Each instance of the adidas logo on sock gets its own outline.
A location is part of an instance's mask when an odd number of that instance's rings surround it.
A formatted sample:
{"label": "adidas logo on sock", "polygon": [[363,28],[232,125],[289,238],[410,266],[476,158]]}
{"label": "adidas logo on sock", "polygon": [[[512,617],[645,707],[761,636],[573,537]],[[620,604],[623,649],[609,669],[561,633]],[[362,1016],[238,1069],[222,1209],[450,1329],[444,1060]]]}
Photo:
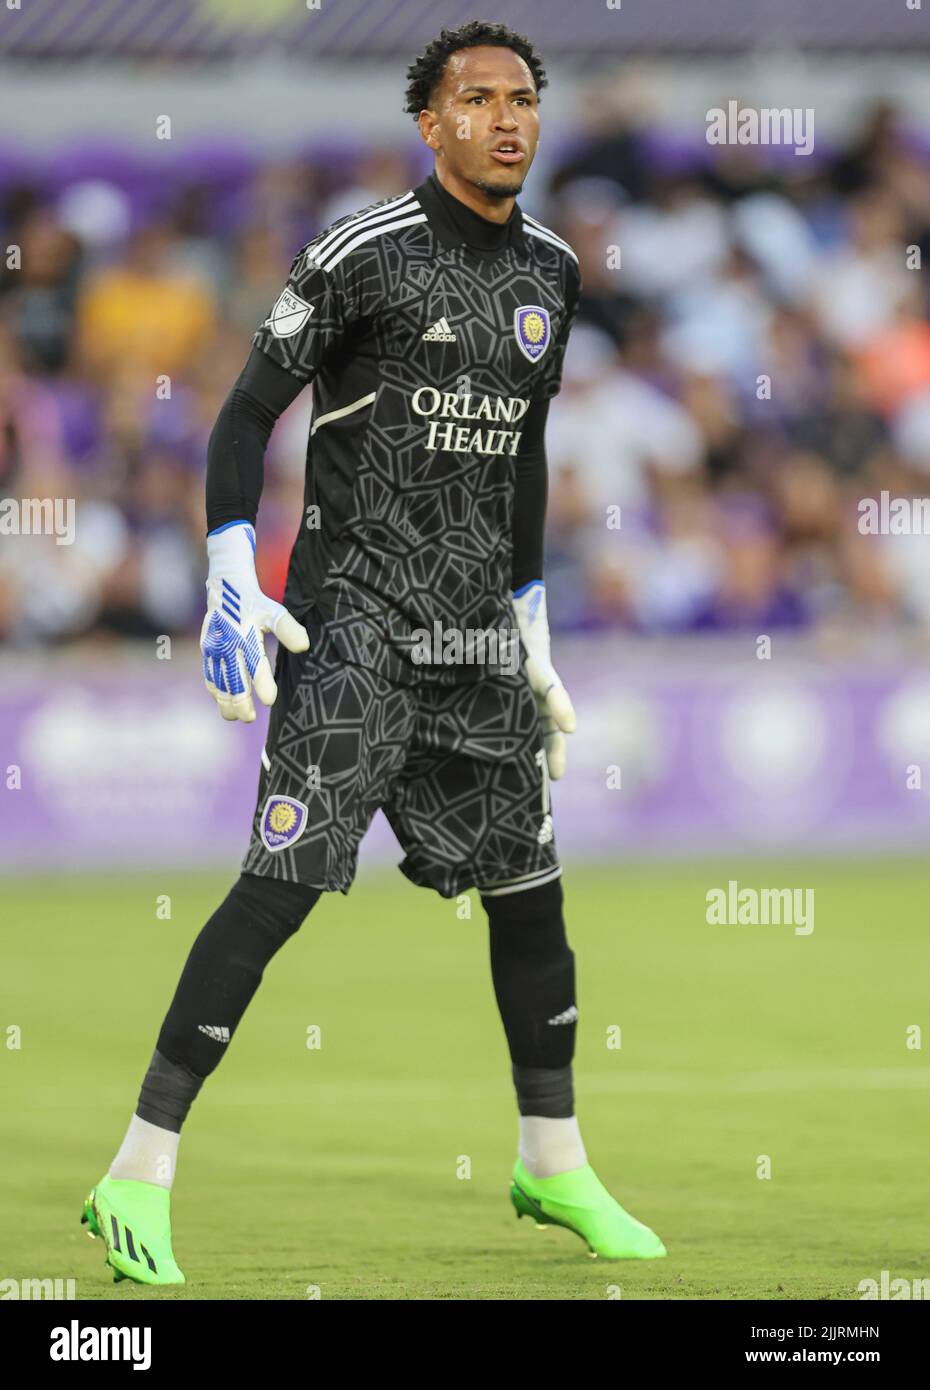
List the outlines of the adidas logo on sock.
{"label": "adidas logo on sock", "polygon": [[202,1025],[198,1025],[198,1030],[215,1041],[222,1043],[228,1043],[230,1039],[230,1033],[229,1028],[224,1026]]}
{"label": "adidas logo on sock", "polygon": [[548,1025],[562,1025],[569,1024],[576,1021],[578,1017],[578,1011],[576,1006],[572,1005],[567,1009],[548,1020]]}
{"label": "adidas logo on sock", "polygon": [[456,342],[456,335],[452,330],[446,318],[442,317],[429,329],[422,336],[423,341],[450,342]]}

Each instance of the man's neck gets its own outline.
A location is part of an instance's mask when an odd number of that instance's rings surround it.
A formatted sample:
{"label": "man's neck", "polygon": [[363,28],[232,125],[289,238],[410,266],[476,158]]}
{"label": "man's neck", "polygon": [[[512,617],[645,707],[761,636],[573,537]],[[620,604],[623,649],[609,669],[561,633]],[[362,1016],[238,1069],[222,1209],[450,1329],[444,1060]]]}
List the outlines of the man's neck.
{"label": "man's neck", "polygon": [[484,219],[497,224],[507,223],[515,204],[515,196],[500,198],[487,195],[474,185],[457,177],[437,161],[434,170],[435,176],[446,192]]}

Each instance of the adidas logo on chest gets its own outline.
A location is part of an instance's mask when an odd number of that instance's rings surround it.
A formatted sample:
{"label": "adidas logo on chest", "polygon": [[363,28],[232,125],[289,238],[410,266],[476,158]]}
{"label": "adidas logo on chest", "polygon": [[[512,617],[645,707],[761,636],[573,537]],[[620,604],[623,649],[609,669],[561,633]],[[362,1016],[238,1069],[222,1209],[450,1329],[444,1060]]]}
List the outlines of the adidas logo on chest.
{"label": "adidas logo on chest", "polygon": [[456,336],[449,324],[447,319],[443,316],[434,323],[422,336],[422,341],[445,342],[456,342]]}

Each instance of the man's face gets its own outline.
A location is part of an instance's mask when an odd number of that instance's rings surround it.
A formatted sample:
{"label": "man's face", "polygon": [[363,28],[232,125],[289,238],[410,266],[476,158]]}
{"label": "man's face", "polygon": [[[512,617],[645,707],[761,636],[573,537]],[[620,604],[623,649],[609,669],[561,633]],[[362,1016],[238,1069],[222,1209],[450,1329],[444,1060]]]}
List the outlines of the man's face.
{"label": "man's face", "polygon": [[432,98],[432,108],[420,116],[420,131],[453,176],[473,185],[490,197],[508,198],[519,194],[536,153],[539,135],[538,101],[532,74],[523,59],[510,49],[483,45],[452,54]]}

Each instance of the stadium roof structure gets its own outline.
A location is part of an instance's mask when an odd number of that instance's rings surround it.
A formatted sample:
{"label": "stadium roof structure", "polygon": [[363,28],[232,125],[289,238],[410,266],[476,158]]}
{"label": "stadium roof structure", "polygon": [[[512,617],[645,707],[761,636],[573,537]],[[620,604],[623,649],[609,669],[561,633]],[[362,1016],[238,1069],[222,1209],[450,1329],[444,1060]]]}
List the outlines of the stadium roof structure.
{"label": "stadium roof structure", "polygon": [[579,0],[497,0],[491,5],[475,0],[279,0],[65,0],[26,0],[18,10],[0,4],[0,58],[165,59],[225,59],[266,53],[307,60],[409,56],[441,30],[483,16],[529,34],[549,59],[563,55],[579,58],[651,52],[726,52],[791,48],[846,51],[909,50],[930,48],[930,0],[918,9],[888,0]]}

